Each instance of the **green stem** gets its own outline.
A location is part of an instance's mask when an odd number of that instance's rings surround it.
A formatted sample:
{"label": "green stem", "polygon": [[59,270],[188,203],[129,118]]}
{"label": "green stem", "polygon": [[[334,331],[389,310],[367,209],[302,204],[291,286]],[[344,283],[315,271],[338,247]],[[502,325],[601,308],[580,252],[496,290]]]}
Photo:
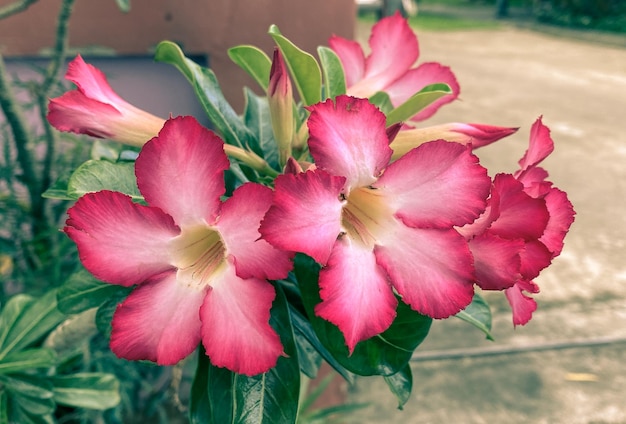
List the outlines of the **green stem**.
{"label": "green stem", "polygon": [[21,1],[17,1],[13,3],[7,5],[0,8],[0,20],[21,12],[25,10],[30,6],[39,0],[23,0]]}

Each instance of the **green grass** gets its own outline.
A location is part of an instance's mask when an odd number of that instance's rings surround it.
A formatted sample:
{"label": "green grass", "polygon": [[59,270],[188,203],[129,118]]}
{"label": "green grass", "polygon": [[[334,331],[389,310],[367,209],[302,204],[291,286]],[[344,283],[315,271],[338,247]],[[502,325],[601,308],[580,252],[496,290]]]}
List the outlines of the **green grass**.
{"label": "green grass", "polygon": [[[418,15],[409,19],[409,23],[412,27],[420,30],[437,31],[456,31],[465,30],[488,29],[496,29],[500,27],[499,23],[495,21],[480,20],[465,18],[439,13],[424,11],[420,11]],[[372,24],[376,23],[376,18],[374,12],[368,12],[359,14],[359,20]],[[459,1],[457,0],[446,0],[449,1]]]}

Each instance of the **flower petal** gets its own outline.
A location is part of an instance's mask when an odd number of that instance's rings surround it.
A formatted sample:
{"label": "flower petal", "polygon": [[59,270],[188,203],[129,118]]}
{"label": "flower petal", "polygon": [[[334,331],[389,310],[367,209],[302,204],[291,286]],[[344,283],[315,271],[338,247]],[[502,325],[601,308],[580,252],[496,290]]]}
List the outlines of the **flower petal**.
{"label": "flower petal", "polygon": [[525,243],[525,249],[520,253],[521,263],[521,273],[525,279],[530,280],[539,276],[540,271],[549,266],[553,257],[552,254],[544,244],[537,240],[532,240]]}
{"label": "flower petal", "polygon": [[229,166],[229,162],[224,152],[222,140],[212,132],[202,126],[192,117],[180,117],[167,120],[158,136],[149,141],[141,151],[136,162],[136,173],[138,186],[145,199],[150,205],[158,207],[173,217],[177,225],[186,226],[205,222],[212,225],[219,212],[220,197],[225,191],[223,173]]}
{"label": "flower petal", "polygon": [[450,86],[452,93],[444,96],[435,101],[412,117],[411,121],[422,121],[433,115],[440,107],[457,99],[460,93],[460,87],[455,76],[449,67],[440,64],[435,62],[431,62],[422,64],[416,68],[409,71],[391,85],[385,90],[389,95],[393,105],[397,107],[403,103],[426,86],[437,83],[444,83]]}
{"label": "flower petal", "polygon": [[286,174],[278,176],[275,181],[275,189],[273,203],[262,222],[259,231],[264,239],[279,249],[302,252],[312,257],[321,264],[326,264],[336,239],[341,230],[341,218],[342,204],[338,199],[345,181],[344,177],[334,177],[320,169],[298,174]]}
{"label": "flower petal", "polygon": [[568,199],[566,193],[553,187],[544,199],[550,215],[550,218],[543,234],[539,240],[552,252],[553,257],[558,256],[561,252],[564,244],[563,241],[571,225],[574,221],[575,212],[571,203]]}
{"label": "flower petal", "polygon": [[94,66],[85,62],[81,55],[77,55],[68,65],[68,69],[66,73],[65,78],[74,83],[80,91],[90,98],[100,102],[113,105],[122,103],[126,103],[110,86],[104,73]]}
{"label": "flower petal", "polygon": [[531,282],[521,282],[505,290],[505,294],[513,312],[513,322],[515,326],[520,325],[524,325],[532,319],[532,314],[537,308],[536,301],[532,298],[523,294],[522,290],[530,291],[534,293],[538,293],[538,287]]}
{"label": "flower petal", "polygon": [[366,186],[372,183],[388,163],[392,153],[385,128],[386,119],[383,113],[365,99],[359,99],[342,95],[335,99],[336,103],[331,99],[310,107],[311,114],[308,120],[308,125],[310,133],[309,148],[317,166],[336,176],[343,176],[347,178],[347,189]]}
{"label": "flower petal", "polygon": [[365,60],[365,74],[362,80],[354,85],[348,87],[348,93],[358,97],[368,97],[378,91],[386,91],[386,87],[409,70],[416,61],[419,54],[419,47],[417,37],[404,18],[398,12],[395,15],[381,19],[378,23],[373,26],[369,42],[371,53]]}
{"label": "flower petal", "polygon": [[122,113],[112,106],[89,98],[77,90],[73,90],[49,101],[47,119],[57,130],[65,132],[70,132],[78,134],[84,134],[100,138],[113,138],[116,132],[115,127],[119,126],[119,122],[123,117]]}
{"label": "flower petal", "polygon": [[337,36],[332,36],[329,40],[329,46],[338,56],[342,64],[346,80],[346,85],[349,87],[353,85],[363,77],[365,70],[365,57],[361,45],[356,41],[350,40]]}
{"label": "flower petal", "polygon": [[157,209],[133,203],[130,197],[116,192],[102,191],[84,195],[68,211],[69,216],[64,230],[77,245],[81,262],[97,278],[110,283],[128,286],[140,283],[152,276],[163,272],[172,268],[168,252],[168,243],[181,232],[168,215]]}
{"label": "flower petal", "polygon": [[231,197],[223,204],[219,220],[216,225],[226,246],[227,252],[232,257],[235,264],[237,275],[242,278],[256,277],[262,279],[278,279],[285,278],[292,267],[289,252],[277,249],[261,238],[258,230],[260,222],[271,205],[272,197],[272,189],[259,184],[247,183],[236,189]]}
{"label": "flower petal", "polygon": [[520,254],[526,246],[522,240],[508,240],[489,234],[484,234],[474,238],[468,242],[474,258],[474,264],[476,272],[476,284],[484,290],[502,290],[512,286],[516,281],[520,280],[522,276],[520,272],[521,263]]}
{"label": "flower petal", "polygon": [[551,138],[549,128],[542,123],[542,117],[539,117],[535,122],[531,128],[530,141],[529,147],[522,158],[519,162],[521,173],[537,165],[551,153],[554,149],[554,144]]}
{"label": "flower petal", "polygon": [[236,275],[233,266],[228,266],[220,280],[214,283],[200,310],[202,325],[202,342],[212,364],[219,367],[224,367],[232,371],[250,376],[266,372],[275,365],[279,356],[284,352],[279,336],[269,323],[271,306],[275,296],[275,290],[268,282],[253,278],[244,280]]}
{"label": "flower petal", "polygon": [[471,152],[470,148],[457,143],[450,143],[439,140],[421,145],[390,165],[379,179],[373,186],[382,189],[390,200],[392,209],[396,210],[396,214],[406,225],[427,228],[443,228],[455,225],[459,226],[472,222],[484,211],[491,182],[485,169],[478,164],[478,159]]}
{"label": "flower petal", "polygon": [[472,301],[474,277],[473,259],[466,241],[455,230],[420,229],[407,227],[397,222],[395,229],[389,232],[388,237],[374,248],[378,264],[384,268],[390,277],[392,285],[402,297],[403,301],[416,311],[434,318],[445,318],[458,312],[467,306]]}
{"label": "flower petal", "polygon": [[131,360],[149,360],[161,365],[173,365],[191,354],[200,342],[200,323],[199,310],[206,293],[176,282],[175,272],[164,274],[162,279],[151,281],[139,286],[117,307],[112,322],[111,349],[119,357]]}
{"label": "flower petal", "polygon": [[381,333],[389,327],[395,318],[397,302],[385,273],[377,264],[372,250],[352,241],[349,237],[342,237],[336,242],[326,267],[322,268],[319,279],[320,291],[322,302],[315,307],[316,314],[338,326],[343,333],[350,353],[352,353],[356,344],[361,341]]}

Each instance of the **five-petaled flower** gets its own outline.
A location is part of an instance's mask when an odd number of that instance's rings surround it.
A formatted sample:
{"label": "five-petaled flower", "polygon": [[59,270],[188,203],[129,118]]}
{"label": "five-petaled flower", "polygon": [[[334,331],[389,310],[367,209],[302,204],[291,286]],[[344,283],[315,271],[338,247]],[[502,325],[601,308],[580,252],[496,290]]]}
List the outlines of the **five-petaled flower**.
{"label": "five-petaled flower", "polygon": [[274,200],[260,227],[262,237],[278,248],[305,253],[322,265],[319,278],[322,302],[315,307],[316,314],[340,327],[351,353],[357,343],[385,331],[394,320],[397,303],[396,292],[416,311],[435,318],[448,317],[466,307],[472,301],[474,278],[473,259],[466,241],[453,227],[473,222],[484,210],[491,180],[468,146],[439,140],[423,144],[390,165],[392,152],[386,131],[384,114],[366,100],[347,96],[338,96],[335,101],[329,100],[310,107],[308,146],[317,168],[301,173],[279,175],[275,181]]}
{"label": "five-petaled flower", "polygon": [[549,130],[539,119],[532,125],[529,148],[519,163],[521,168],[513,174],[499,174],[495,176],[485,213],[473,223],[458,230],[467,237],[475,260],[477,283],[481,288],[488,290],[503,290],[512,308],[514,325],[525,325],[537,307],[536,301],[522,292],[539,293],[539,287],[533,281],[562,250],[564,238],[574,220],[575,212],[565,193],[546,180],[548,173],[537,165],[551,153],[554,147]]}
{"label": "five-petaled flower", "polygon": [[104,74],[93,65],[85,63],[79,54],[75,59],[69,63],[66,78],[76,84],[77,89],[67,92],[60,97],[51,99],[49,103],[47,119],[57,130],[89,135],[100,138],[107,138],[131,145],[141,146],[159,132],[165,121],[153,115],[130,104],[123,99],[110,87]]}
{"label": "five-petaled flower", "polygon": [[269,323],[271,306],[275,296],[275,289],[266,279],[283,279],[291,268],[290,254],[276,249],[259,237],[258,225],[271,203],[272,191],[256,182],[242,185],[223,203],[220,198],[225,192],[224,172],[229,166],[222,140],[191,117],[179,117],[167,121],[160,133],[143,147],[135,164],[137,184],[148,206],[134,203],[129,196],[117,192],[105,191],[86,194],[70,209],[65,231],[77,244],[80,257],[86,269],[103,281],[124,286],[138,285],[115,311],[112,323],[111,348],[118,356],[133,360],[149,360],[164,365],[174,364],[189,355],[201,341],[212,363],[246,375],[262,373],[274,366],[283,349],[278,335]]}
{"label": "five-petaled flower", "polygon": [[455,76],[449,68],[436,62],[423,63],[416,67],[412,68],[419,56],[419,48],[418,39],[406,20],[397,12],[394,16],[384,18],[373,26],[369,42],[371,52],[366,58],[359,42],[334,36],[329,39],[329,45],[339,57],[343,66],[347,87],[347,94],[357,97],[369,97],[380,91],[386,92],[389,96],[392,104],[397,107],[426,86],[437,83],[446,83],[453,92],[442,97],[412,117],[412,121],[422,121],[433,115],[440,107],[455,100],[459,96],[460,88]]}

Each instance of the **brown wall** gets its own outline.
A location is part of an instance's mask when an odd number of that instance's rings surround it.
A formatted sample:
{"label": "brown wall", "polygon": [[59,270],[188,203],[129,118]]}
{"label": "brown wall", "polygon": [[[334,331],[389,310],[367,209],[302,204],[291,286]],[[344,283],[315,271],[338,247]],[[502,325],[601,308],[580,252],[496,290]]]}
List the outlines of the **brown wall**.
{"label": "brown wall", "polygon": [[[327,38],[334,33],[349,38],[353,38],[356,12],[354,0],[131,0],[131,11],[127,14],[120,12],[113,0],[77,0],[70,23],[70,47],[77,48],[98,46],[104,51],[112,51],[120,55],[148,55],[159,41],[167,39],[180,43],[187,54],[203,54],[209,56],[210,66],[215,72],[228,99],[238,108],[242,105],[242,85],[256,86],[227,56],[226,49],[239,44],[253,44],[270,53],[274,44],[266,32],[271,24],[277,24],[283,34],[304,50],[314,53],[317,45],[327,45]],[[61,0],[40,0],[24,12],[0,21],[0,47],[5,57],[35,55],[53,45],[56,20]]]}

